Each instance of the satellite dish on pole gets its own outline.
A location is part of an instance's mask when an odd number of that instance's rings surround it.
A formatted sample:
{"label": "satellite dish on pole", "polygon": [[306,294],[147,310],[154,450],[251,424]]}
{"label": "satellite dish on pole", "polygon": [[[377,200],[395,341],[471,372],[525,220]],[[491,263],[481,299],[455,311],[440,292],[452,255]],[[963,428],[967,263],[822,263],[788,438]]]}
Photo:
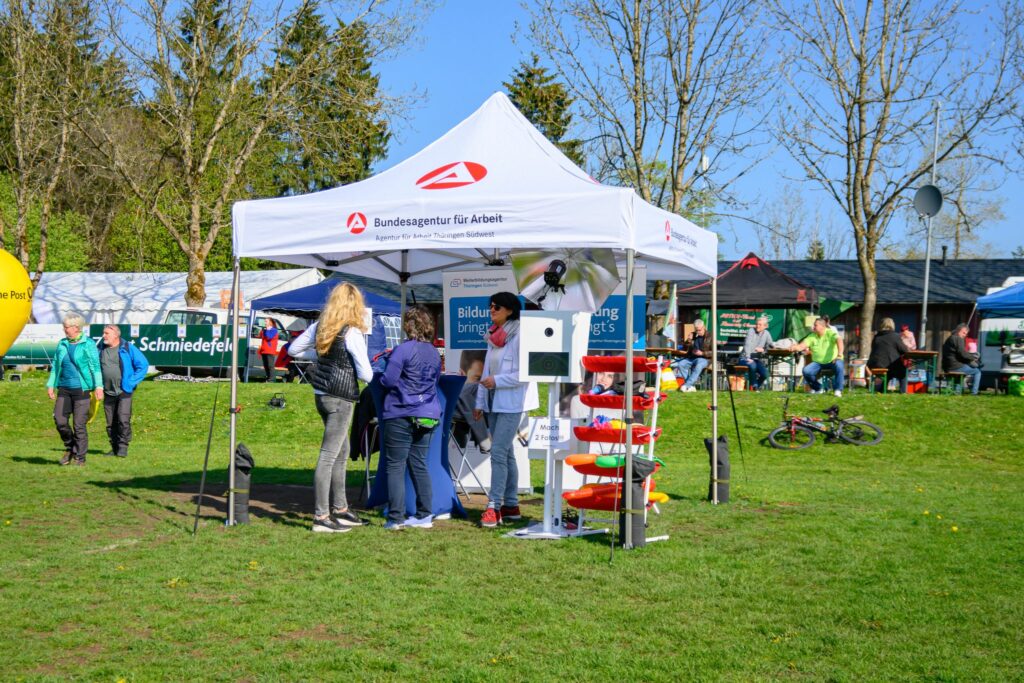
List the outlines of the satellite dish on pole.
{"label": "satellite dish on pole", "polygon": [[942,194],[938,188],[933,185],[927,184],[916,191],[913,202],[914,206],[921,217],[934,217],[940,210],[942,206],[943,200]]}

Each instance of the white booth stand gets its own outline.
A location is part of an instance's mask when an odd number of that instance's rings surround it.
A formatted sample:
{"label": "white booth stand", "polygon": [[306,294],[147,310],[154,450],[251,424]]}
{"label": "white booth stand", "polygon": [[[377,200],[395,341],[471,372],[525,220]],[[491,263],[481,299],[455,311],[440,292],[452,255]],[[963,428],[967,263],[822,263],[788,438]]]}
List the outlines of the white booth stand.
{"label": "white booth stand", "polygon": [[[238,202],[233,207],[233,243],[235,259],[251,257],[353,273],[402,284],[404,304],[406,284],[438,284],[444,271],[497,265],[509,250],[557,247],[614,249],[625,263],[627,287],[632,283],[637,262],[645,264],[648,278],[673,280],[713,278],[717,273],[717,236],[678,216],[644,202],[632,189],[600,185],[574,164],[527,121],[504,94],[496,93],[470,116],[416,155],[367,180],[313,194]],[[232,373],[230,453],[235,448],[237,396]],[[626,329],[632,329],[633,303],[628,299]],[[712,434],[717,440],[717,425],[713,411]],[[631,547],[628,523],[625,547]],[[626,469],[631,472],[632,458],[627,458]],[[234,522],[230,502],[228,524]]]}

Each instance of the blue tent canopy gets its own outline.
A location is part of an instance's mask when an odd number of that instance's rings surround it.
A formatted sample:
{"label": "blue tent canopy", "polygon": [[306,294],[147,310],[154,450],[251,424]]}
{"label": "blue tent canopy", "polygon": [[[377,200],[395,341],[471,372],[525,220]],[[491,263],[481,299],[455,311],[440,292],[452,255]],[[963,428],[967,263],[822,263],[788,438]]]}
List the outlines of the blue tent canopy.
{"label": "blue tent canopy", "polygon": [[[306,318],[317,318],[334,287],[347,280],[340,277],[332,277],[313,285],[254,300],[250,302],[251,310],[281,313]],[[401,312],[399,303],[361,289],[367,307],[371,309],[373,314],[372,328],[367,339],[368,352],[371,359],[400,342],[400,329],[397,323]],[[387,325],[385,319],[391,319],[395,324]]]}
{"label": "blue tent canopy", "polygon": [[980,297],[977,302],[977,308],[981,317],[1024,317],[1024,281],[996,292]]}
{"label": "blue tent canopy", "polygon": [[[254,300],[250,304],[252,309],[310,318],[318,316],[334,287],[346,280],[342,278],[332,277],[313,285]],[[373,310],[374,314],[393,315],[397,316],[401,314],[399,303],[378,295],[363,291],[364,298],[367,306]]]}

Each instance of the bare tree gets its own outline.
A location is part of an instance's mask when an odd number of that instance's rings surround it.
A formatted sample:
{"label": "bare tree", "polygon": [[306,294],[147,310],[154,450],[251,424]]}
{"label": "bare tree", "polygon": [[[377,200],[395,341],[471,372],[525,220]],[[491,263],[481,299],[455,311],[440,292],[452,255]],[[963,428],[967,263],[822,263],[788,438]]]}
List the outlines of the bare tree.
{"label": "bare tree", "polygon": [[[707,173],[748,154],[755,141],[756,116],[751,116],[762,92],[766,66],[762,56],[767,38],[758,17],[757,5],[741,0],[543,0],[531,9],[530,31],[533,43],[551,62],[577,102],[591,139],[598,144],[598,177],[634,187],[644,199],[676,213],[687,213],[688,205],[707,180],[719,196],[744,169],[735,169],[731,178],[716,172],[714,184]],[[703,196],[697,202],[709,203],[711,197]],[[707,154],[707,169],[700,161]]]}
{"label": "bare tree", "polygon": [[1006,119],[1021,83],[1012,77],[1010,61],[1018,47],[1021,18],[1021,8],[1008,0],[994,23],[991,42],[982,44],[966,40],[961,15],[968,10],[957,0],[920,1],[914,0],[871,0],[850,8],[844,0],[808,0],[797,4],[772,0],[772,14],[779,29],[790,37],[783,73],[791,102],[780,114],[777,128],[780,142],[803,168],[808,180],[823,187],[849,220],[864,285],[864,297],[860,323],[862,339],[870,340],[877,298],[875,259],[896,210],[910,200],[911,190],[925,178],[931,166],[931,135],[935,100],[943,101],[943,129],[956,132],[944,138],[937,154],[940,163],[958,153],[969,154],[973,143]]}
{"label": "bare tree", "polygon": [[[48,232],[56,190],[67,168],[69,144],[74,120],[87,97],[91,79],[88,60],[83,59],[83,48],[79,43],[80,29],[90,21],[88,6],[77,2],[13,0],[5,3],[0,11],[0,56],[7,75],[0,100],[0,116],[6,129],[6,140],[0,146],[0,162],[12,175],[16,214],[13,229],[13,244],[19,260],[30,274],[33,285],[37,284],[46,266],[48,247]],[[30,244],[29,217],[38,208],[38,243]],[[6,237],[6,227],[0,217],[0,246]]]}
{"label": "bare tree", "polygon": [[[293,130],[303,107],[322,106],[325,100],[303,101],[301,84],[314,82],[331,65],[324,57],[333,45],[345,43],[354,24],[367,34],[377,57],[405,45],[429,3],[425,0],[362,0],[352,3],[309,0],[279,4],[266,16],[249,0],[188,0],[176,12],[166,0],[146,0],[140,3],[123,0],[117,9],[134,17],[119,27],[112,18],[111,25],[137,82],[138,93],[145,94],[145,122],[133,122],[148,132],[149,140],[123,136],[121,126],[110,126],[110,117],[98,115],[85,130],[135,196],[171,236],[188,259],[186,304],[201,305],[205,302],[205,262],[219,235],[229,223],[231,202],[251,195],[258,175],[265,170],[268,138],[274,130]],[[386,101],[380,94],[340,90],[317,94],[351,108],[374,107],[385,117],[401,100]],[[304,34],[305,50],[296,55],[292,40],[311,15],[322,12],[336,12],[337,22],[319,35]]]}

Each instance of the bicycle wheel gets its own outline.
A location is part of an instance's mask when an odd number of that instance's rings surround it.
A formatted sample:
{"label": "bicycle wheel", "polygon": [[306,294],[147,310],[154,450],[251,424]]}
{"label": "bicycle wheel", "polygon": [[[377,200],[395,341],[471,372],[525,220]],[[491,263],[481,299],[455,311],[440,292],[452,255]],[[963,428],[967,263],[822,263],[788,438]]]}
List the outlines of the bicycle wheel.
{"label": "bicycle wheel", "polygon": [[883,439],[883,431],[877,426],[869,422],[861,420],[851,420],[843,422],[841,431],[838,436],[847,443],[860,446],[876,445]]}
{"label": "bicycle wheel", "polygon": [[768,436],[769,443],[774,447],[779,449],[788,450],[804,449],[814,444],[816,436],[814,432],[806,427],[798,425],[791,427],[787,425],[782,425],[771,432]]}

